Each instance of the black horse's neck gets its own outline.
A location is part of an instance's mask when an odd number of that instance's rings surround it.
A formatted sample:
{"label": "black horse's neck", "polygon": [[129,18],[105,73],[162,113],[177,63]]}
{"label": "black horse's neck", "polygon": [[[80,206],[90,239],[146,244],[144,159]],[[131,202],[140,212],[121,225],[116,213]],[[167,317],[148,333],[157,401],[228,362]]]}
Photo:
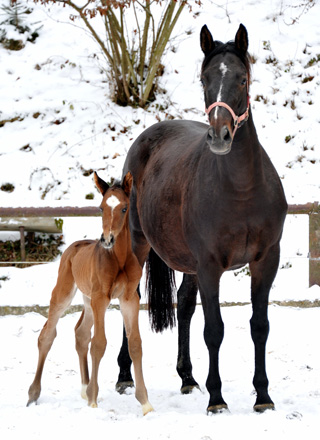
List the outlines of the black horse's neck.
{"label": "black horse's neck", "polygon": [[214,160],[216,163],[216,168],[221,180],[221,184],[233,191],[241,193],[252,190],[254,186],[258,185],[264,178],[262,163],[262,148],[259,142],[253,120],[250,107],[249,114],[249,119],[237,130],[230,153],[222,156],[215,155]]}

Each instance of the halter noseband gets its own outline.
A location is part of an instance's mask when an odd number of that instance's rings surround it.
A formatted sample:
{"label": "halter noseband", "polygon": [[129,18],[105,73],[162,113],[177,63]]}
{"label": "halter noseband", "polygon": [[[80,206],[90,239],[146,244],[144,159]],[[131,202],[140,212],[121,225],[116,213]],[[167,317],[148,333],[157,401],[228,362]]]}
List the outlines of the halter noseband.
{"label": "halter noseband", "polygon": [[249,113],[250,99],[248,88],[248,79],[247,82],[247,106],[246,110],[241,116],[237,116],[229,105],[223,102],[219,101],[212,104],[207,108],[206,107],[205,111],[209,119],[209,114],[213,108],[217,107],[217,106],[226,108],[231,114],[233,118],[234,122],[234,128],[232,136],[233,139],[234,137],[236,132],[239,127],[241,127],[242,123],[247,121],[249,117]]}

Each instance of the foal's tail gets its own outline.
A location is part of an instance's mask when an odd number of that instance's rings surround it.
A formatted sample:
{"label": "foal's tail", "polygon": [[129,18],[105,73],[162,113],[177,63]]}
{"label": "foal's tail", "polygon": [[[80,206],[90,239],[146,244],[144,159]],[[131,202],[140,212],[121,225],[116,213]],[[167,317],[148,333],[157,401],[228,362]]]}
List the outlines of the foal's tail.
{"label": "foal's tail", "polygon": [[175,324],[175,313],[173,304],[176,285],[175,282],[174,271],[168,267],[164,261],[158,256],[151,247],[146,264],[146,286],[148,297],[148,303],[149,317],[151,324],[151,328],[156,332],[161,332],[168,327],[172,328]]}

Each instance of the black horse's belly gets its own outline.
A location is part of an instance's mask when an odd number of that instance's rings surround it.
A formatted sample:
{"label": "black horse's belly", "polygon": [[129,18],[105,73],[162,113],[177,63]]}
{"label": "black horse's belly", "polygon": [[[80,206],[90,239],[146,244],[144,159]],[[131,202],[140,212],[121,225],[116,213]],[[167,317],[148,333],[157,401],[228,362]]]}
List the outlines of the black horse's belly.
{"label": "black horse's belly", "polygon": [[190,121],[167,121],[155,125],[146,130],[135,142],[129,151],[123,172],[131,171],[133,178],[136,196],[136,216],[133,220],[136,226],[139,225],[148,242],[157,253],[171,268],[187,273],[196,273],[196,261],[191,251],[185,235],[183,211],[190,190],[190,175],[194,175],[197,162],[201,155],[201,148],[196,148],[200,141],[205,135],[208,125]]}
{"label": "black horse's belly", "polygon": [[[166,263],[172,269],[187,273],[196,273],[196,261],[185,238],[183,222],[181,200],[181,192],[177,190],[180,188],[176,184],[173,188],[170,184],[162,185],[158,183],[156,192],[152,191],[153,186],[145,185],[140,193],[141,201],[138,206],[139,218],[142,230],[144,234],[151,246]],[[141,202],[146,200],[150,201],[147,203]]]}

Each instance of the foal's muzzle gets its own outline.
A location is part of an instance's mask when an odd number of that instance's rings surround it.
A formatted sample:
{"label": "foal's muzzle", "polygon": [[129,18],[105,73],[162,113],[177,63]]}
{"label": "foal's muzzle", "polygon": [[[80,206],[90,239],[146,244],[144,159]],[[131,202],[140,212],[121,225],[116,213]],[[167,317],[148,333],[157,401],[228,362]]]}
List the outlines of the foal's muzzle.
{"label": "foal's muzzle", "polygon": [[219,155],[224,155],[230,152],[233,139],[232,134],[229,129],[225,124],[217,133],[212,125],[210,126],[207,133],[207,138],[206,142],[212,152]]}
{"label": "foal's muzzle", "polygon": [[101,245],[106,249],[110,250],[111,249],[112,249],[115,243],[115,238],[113,234],[110,234],[107,239],[105,238],[103,234],[102,233],[100,240]]}

